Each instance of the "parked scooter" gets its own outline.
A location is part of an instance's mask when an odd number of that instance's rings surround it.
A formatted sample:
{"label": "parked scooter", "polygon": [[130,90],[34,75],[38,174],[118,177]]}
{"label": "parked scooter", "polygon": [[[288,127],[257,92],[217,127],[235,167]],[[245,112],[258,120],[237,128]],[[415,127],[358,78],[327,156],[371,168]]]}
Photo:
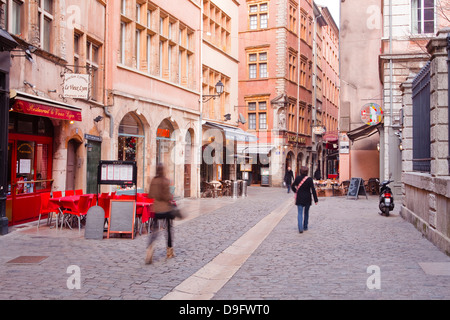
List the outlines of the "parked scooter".
{"label": "parked scooter", "polygon": [[395,180],[386,180],[381,183],[380,187],[379,204],[379,208],[381,211],[381,215],[389,216],[389,212],[393,210],[394,208],[394,199],[392,191],[388,185]]}

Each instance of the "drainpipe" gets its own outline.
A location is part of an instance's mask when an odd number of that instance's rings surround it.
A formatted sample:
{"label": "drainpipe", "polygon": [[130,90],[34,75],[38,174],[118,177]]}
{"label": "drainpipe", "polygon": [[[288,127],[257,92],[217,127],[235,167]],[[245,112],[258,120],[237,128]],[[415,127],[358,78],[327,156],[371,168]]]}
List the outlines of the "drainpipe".
{"label": "drainpipe", "polygon": [[110,117],[110,130],[109,135],[111,139],[113,138],[114,128],[114,118],[113,114],[109,111],[109,107],[107,106],[105,106],[104,109],[105,114],[109,119]]}
{"label": "drainpipe", "polygon": [[197,197],[201,199],[201,175],[202,153],[202,122],[203,104],[202,99],[203,101],[203,91],[202,87],[203,79],[202,61],[203,57],[203,31],[204,33],[203,24],[203,14],[204,10],[203,3],[200,3],[200,12],[201,12],[199,20],[200,24],[199,47],[200,45],[199,51],[200,49],[199,60],[199,73],[200,77],[199,82],[199,113],[198,136],[198,146],[197,175]]}
{"label": "drainpipe", "polygon": [[104,75],[103,84],[104,82],[104,111],[105,115],[109,118],[110,122],[110,128],[109,132],[110,140],[110,159],[112,160],[114,156],[113,149],[114,143],[113,145],[114,123],[114,117],[110,111],[109,112],[108,99],[107,81],[108,79],[109,67],[106,62],[110,60],[106,58],[109,51],[109,29],[108,16],[109,18],[108,10],[110,5],[107,4],[105,10],[105,49],[105,60],[104,63],[105,67],[103,75]]}
{"label": "drainpipe", "polygon": [[[389,64],[389,78],[390,86],[389,84],[390,104],[390,120],[388,126],[388,145],[390,145],[391,132],[393,124],[393,70],[392,47],[392,1],[394,0],[390,0],[389,3],[389,53],[390,57]],[[393,159],[392,158],[393,154],[390,152],[389,158],[388,169],[389,172],[392,168],[391,167]],[[387,179],[389,175],[384,177]],[[385,173],[386,175],[386,171],[385,169]]]}

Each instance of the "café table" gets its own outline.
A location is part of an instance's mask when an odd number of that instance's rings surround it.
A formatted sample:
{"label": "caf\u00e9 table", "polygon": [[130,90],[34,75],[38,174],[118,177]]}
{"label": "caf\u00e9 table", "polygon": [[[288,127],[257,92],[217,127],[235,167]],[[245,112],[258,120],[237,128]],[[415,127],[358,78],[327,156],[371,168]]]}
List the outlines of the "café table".
{"label": "caf\u00e9 table", "polygon": [[136,204],[136,215],[138,218],[140,222],[139,232],[141,235],[142,231],[142,225],[148,222],[148,225],[150,225],[150,219],[153,219],[155,214],[154,213],[152,209],[153,207],[153,199],[145,199],[143,202],[141,198],[141,201],[137,201]]}
{"label": "caf\u00e9 table", "polygon": [[214,195],[212,196],[217,197],[222,190],[221,187],[222,185],[220,181],[216,181],[214,180],[209,182],[213,187],[214,189],[213,188]]}
{"label": "caf\u00e9 table", "polygon": [[[76,209],[81,196],[82,195],[73,195],[71,196],[67,196],[55,198],[50,198],[49,201],[51,203],[58,206],[59,213],[57,219],[57,226],[59,222],[59,215],[62,215],[61,228],[62,229],[64,222],[63,208],[64,209]],[[91,201],[93,199],[95,195],[91,194],[87,194],[91,197]],[[70,226],[66,220],[68,226],[70,227]]]}

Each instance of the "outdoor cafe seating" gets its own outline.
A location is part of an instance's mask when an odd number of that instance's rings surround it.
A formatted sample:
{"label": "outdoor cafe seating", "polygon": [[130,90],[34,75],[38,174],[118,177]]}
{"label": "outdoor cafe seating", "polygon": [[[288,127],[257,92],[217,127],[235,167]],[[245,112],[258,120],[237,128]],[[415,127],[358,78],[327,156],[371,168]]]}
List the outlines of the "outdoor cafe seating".
{"label": "outdoor cafe seating", "polygon": [[153,199],[148,198],[148,194],[140,193],[136,195],[117,195],[116,192],[96,194],[83,194],[82,190],[66,190],[63,197],[63,191],[55,191],[41,194],[40,201],[40,208],[38,226],[39,229],[41,223],[41,219],[47,216],[47,225],[51,225],[54,214],[56,216],[55,229],[62,228],[65,226],[72,230],[76,223],[80,232],[83,220],[85,220],[88,210],[93,206],[97,205],[104,209],[105,216],[105,223],[107,223],[110,216],[111,203],[111,199],[131,200],[136,202],[136,211],[137,229],[141,235],[144,225],[147,225],[147,230],[149,230],[151,222],[154,217],[154,213],[152,209]]}

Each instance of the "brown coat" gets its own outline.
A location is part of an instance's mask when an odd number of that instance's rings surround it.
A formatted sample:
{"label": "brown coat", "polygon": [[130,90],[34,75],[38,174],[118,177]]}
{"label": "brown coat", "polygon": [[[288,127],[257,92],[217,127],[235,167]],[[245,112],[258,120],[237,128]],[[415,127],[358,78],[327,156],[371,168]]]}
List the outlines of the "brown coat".
{"label": "brown coat", "polygon": [[172,210],[172,206],[170,202],[172,199],[172,195],[170,192],[170,188],[169,179],[162,177],[155,177],[151,182],[148,197],[154,199],[153,207],[154,213],[161,213],[168,212]]}

